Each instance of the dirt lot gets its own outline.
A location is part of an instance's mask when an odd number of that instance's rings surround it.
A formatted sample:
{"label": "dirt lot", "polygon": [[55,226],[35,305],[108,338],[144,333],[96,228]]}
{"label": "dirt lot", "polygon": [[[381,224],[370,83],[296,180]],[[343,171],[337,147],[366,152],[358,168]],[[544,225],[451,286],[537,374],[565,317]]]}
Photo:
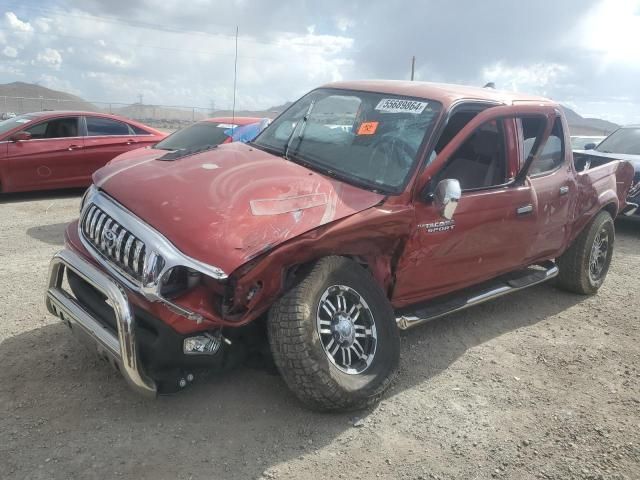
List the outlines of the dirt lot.
{"label": "dirt lot", "polygon": [[607,281],[597,297],[588,298],[566,294],[546,284],[437,321],[403,335],[401,371],[397,381],[377,408],[354,415],[315,414],[303,409],[278,377],[261,370],[242,368],[222,377],[206,379],[181,394],[147,401],[132,394],[110,367],[76,344],[64,325],[46,313],[43,296],[48,260],[61,247],[64,225],[78,214],[79,192],[0,197],[0,477],[17,479],[124,478],[182,479],[331,478],[483,479],[487,478],[640,479],[640,221],[619,223],[615,260]]}

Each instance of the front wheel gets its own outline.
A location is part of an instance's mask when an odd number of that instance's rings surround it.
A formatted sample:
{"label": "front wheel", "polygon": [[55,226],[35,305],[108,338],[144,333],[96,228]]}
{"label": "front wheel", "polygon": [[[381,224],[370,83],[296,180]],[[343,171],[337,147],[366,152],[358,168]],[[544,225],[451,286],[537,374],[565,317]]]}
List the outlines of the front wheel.
{"label": "front wheel", "polygon": [[269,339],[275,362],[286,383],[296,396],[313,409],[327,411],[349,410],[363,408],[377,401],[389,385],[397,370],[399,359],[399,335],[392,308],[383,292],[368,272],[357,263],[342,257],[328,257],[317,261],[302,280],[273,305],[269,313]]}
{"label": "front wheel", "polygon": [[566,252],[558,260],[559,272],[557,284],[562,288],[573,292],[587,295],[596,293],[605,280],[612,259],[615,236],[614,222],[610,214],[605,211],[601,211],[576,239]]}

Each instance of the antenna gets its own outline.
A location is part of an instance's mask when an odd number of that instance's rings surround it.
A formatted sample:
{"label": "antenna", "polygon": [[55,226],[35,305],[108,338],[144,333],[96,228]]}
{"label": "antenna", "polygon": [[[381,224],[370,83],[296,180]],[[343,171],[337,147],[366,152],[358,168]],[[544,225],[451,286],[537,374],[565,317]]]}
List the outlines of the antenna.
{"label": "antenna", "polygon": [[412,56],[411,65],[411,78],[410,76],[411,81],[414,81],[415,65],[415,56]]}
{"label": "antenna", "polygon": [[238,26],[236,26],[235,41],[235,48],[234,71],[233,94],[232,117],[232,124],[234,125],[232,128],[232,137],[235,127],[235,116],[236,96],[237,74],[238,49]]}

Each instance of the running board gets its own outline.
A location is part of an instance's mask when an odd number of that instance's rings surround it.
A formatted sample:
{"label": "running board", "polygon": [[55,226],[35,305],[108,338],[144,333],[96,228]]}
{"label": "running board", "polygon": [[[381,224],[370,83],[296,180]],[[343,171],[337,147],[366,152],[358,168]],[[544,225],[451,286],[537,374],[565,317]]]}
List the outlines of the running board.
{"label": "running board", "polygon": [[492,299],[547,281],[558,275],[559,269],[554,262],[549,261],[543,264],[530,267],[524,270],[511,273],[469,289],[435,299],[427,303],[402,309],[397,312],[396,322],[400,329],[405,330],[428,321],[480,304]]}

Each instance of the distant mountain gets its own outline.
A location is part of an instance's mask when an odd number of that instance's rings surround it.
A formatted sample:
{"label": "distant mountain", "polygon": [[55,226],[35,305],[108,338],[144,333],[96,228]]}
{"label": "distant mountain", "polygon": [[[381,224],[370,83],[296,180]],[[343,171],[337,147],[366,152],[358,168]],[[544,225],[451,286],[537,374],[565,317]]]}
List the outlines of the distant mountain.
{"label": "distant mountain", "polygon": [[[44,87],[39,85],[22,82],[14,82],[6,84],[0,84],[0,110],[9,112],[22,113],[43,110],[77,110],[100,111],[99,107],[77,96]],[[154,124],[173,125],[177,128],[181,124],[186,124],[212,116],[231,116],[232,112],[228,110],[220,110],[212,112],[208,112],[203,109],[183,109],[159,106],[134,104],[126,106],[117,106],[113,104],[112,112]],[[568,121],[572,135],[606,135],[618,128],[617,124],[600,119],[583,117],[567,106],[562,106]],[[264,110],[239,110],[235,112],[235,116],[266,117],[273,118],[289,107],[293,103],[288,101],[280,105],[273,106]]]}
{"label": "distant mountain", "polygon": [[278,114],[282,112],[294,103],[292,101],[288,101],[284,103],[284,104],[268,108],[267,110],[271,112],[277,112]]}
{"label": "distant mountain", "polygon": [[573,110],[566,106],[561,105],[567,119],[570,129],[572,135],[607,135],[619,127],[619,125],[605,120],[594,118],[587,118],[583,117]]}
{"label": "distant mountain", "polygon": [[48,110],[77,110],[96,111],[98,110],[96,106],[77,96],[44,87],[39,85],[22,82],[12,82],[14,83],[0,84],[0,97],[12,97],[0,102],[0,108],[7,112],[24,113],[33,111]]}

